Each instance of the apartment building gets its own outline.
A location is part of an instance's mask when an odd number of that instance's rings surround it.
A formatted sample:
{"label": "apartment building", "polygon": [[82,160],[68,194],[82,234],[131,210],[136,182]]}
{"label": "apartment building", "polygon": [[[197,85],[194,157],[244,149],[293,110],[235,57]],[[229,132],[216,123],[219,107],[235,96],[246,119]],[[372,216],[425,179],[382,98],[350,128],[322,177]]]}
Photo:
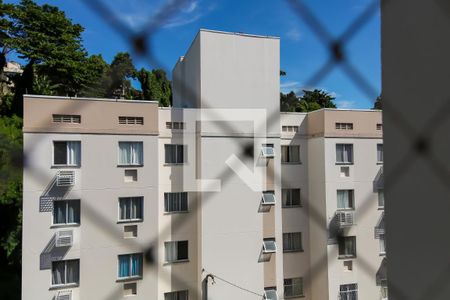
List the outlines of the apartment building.
{"label": "apartment building", "polygon": [[384,240],[382,169],[383,154],[381,112],[325,109],[310,113],[279,113],[279,38],[201,30],[184,56],[177,62],[173,71],[173,108],[158,108],[158,102],[26,95],[24,99],[24,151],[25,155],[23,229],[23,299],[157,299],[162,300],[209,299],[387,299]]}

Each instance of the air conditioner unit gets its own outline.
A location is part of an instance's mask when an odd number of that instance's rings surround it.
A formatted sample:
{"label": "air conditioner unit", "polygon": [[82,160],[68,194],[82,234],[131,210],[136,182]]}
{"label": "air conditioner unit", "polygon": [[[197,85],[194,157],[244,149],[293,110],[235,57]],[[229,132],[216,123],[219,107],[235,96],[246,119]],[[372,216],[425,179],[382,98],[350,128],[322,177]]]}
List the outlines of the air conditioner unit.
{"label": "air conditioner unit", "polygon": [[71,170],[60,170],[57,172],[56,181],[56,185],[59,186],[73,186],[75,183],[75,171]]}
{"label": "air conditioner unit", "polygon": [[340,226],[349,226],[354,225],[354,212],[337,212],[336,215],[337,215],[337,219],[339,223]]}
{"label": "air conditioner unit", "polygon": [[263,145],[261,149],[261,156],[264,158],[273,158],[275,155],[274,149],[273,145]]}
{"label": "air conditioner unit", "polygon": [[73,242],[73,231],[71,230],[61,230],[56,233],[56,247],[68,247],[72,246]]}
{"label": "air conditioner unit", "polygon": [[55,299],[56,300],[71,300],[72,298],[72,290],[65,290],[63,291],[59,291],[56,296]]}

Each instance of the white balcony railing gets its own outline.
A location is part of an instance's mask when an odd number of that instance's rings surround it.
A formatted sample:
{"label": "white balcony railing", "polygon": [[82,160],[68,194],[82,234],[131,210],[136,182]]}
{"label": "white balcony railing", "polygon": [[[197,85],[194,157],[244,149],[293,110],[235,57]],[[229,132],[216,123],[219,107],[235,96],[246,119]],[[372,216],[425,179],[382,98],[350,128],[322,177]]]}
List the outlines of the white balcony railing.
{"label": "white balcony railing", "polygon": [[75,171],[71,170],[60,170],[57,172],[56,179],[56,185],[59,186],[73,186],[75,183]]}
{"label": "white balcony railing", "polygon": [[337,220],[338,222],[340,227],[345,227],[354,225],[354,212],[352,211],[339,211],[337,212],[336,213]]}
{"label": "white balcony railing", "polygon": [[56,247],[68,247],[72,246],[73,242],[73,231],[71,230],[61,230],[56,233]]}
{"label": "white balcony railing", "polygon": [[71,300],[72,298],[72,290],[65,290],[63,291],[59,291],[56,296],[55,299],[56,300]]}

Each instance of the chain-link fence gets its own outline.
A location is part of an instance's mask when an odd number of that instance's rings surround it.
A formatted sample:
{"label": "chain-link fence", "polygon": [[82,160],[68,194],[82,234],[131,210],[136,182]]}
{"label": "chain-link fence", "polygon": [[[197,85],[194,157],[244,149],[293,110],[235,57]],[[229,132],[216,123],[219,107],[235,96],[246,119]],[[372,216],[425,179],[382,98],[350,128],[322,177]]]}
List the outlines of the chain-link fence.
{"label": "chain-link fence", "polygon": [[[312,87],[318,86],[329,73],[336,68],[340,68],[357,89],[366,95],[368,99],[374,100],[380,95],[380,91],[372,85],[371,81],[362,74],[355,65],[346,49],[350,42],[371,19],[378,17],[381,5],[385,6],[390,1],[396,0],[371,1],[358,17],[353,20],[350,24],[341,34],[336,36],[330,33],[321,18],[314,13],[303,0],[285,0],[290,8],[296,15],[318,39],[329,53],[329,57],[315,72],[311,72],[309,79],[305,82],[305,86]],[[443,182],[446,187],[450,186],[446,181],[450,176],[450,172],[441,161],[441,158],[434,155],[432,149],[435,139],[429,134],[447,120],[450,113],[450,103],[444,98],[442,106],[437,109],[435,114],[422,130],[417,130],[403,115],[401,111],[391,104],[395,102],[383,99],[383,119],[388,119],[402,132],[411,145],[410,153],[401,160],[396,162],[390,174],[385,174],[385,190],[389,190],[408,169],[412,161],[420,158],[425,160]],[[155,68],[164,68],[169,74],[169,70],[164,64],[158,60],[153,39],[165,22],[177,14],[190,1],[184,0],[174,0],[166,2],[162,8],[157,9],[158,13],[149,18],[140,31],[136,31],[128,26],[124,21],[101,0],[84,0],[85,5],[93,11],[125,40],[129,43],[130,49],[138,56],[142,58]],[[122,232],[115,227],[87,203],[83,205],[83,216],[94,221],[104,234],[113,237],[121,236]],[[143,251],[147,265],[153,265],[157,263],[154,252],[158,245],[158,240],[144,246]],[[219,274],[211,274],[214,278],[241,289],[256,298],[264,296],[257,291],[247,290],[233,282],[233,278],[221,278]],[[170,229],[164,227],[160,232],[161,241],[173,231],[184,226],[187,219],[178,219],[172,224]],[[358,257],[358,265],[360,270],[369,274],[374,274],[378,271],[373,269],[372,264],[362,257]],[[361,203],[358,210],[358,214],[362,219],[370,207],[371,195],[357,200]],[[327,224],[320,212],[316,211],[310,205],[308,214],[311,219],[318,224]],[[224,186],[235,175],[230,169],[224,166],[223,172],[218,177]],[[394,282],[389,282],[389,293],[395,295],[396,299],[407,299]],[[240,144],[242,151],[242,156],[252,160],[253,144]],[[104,299],[118,299],[122,297],[122,286],[111,287],[111,293]],[[268,116],[266,123],[270,124],[279,120],[278,116]],[[211,194],[202,195],[202,206],[207,205]],[[318,268],[324,268],[324,264],[311,265],[311,274],[315,273]],[[200,291],[196,290],[189,296],[193,299],[201,299]],[[142,248],[143,246],[129,240],[130,248]],[[228,131],[233,131],[233,126],[228,123],[222,123]],[[39,180],[46,177],[39,173],[31,174]],[[176,278],[178,274],[171,274],[179,282],[184,282],[186,278]],[[417,299],[429,299],[430,291]],[[446,4],[441,1],[434,0],[446,10]],[[27,153],[25,153],[24,166],[27,167]],[[440,288],[434,286],[429,288],[434,291]],[[73,109],[74,114],[81,113]],[[33,149],[33,145],[28,145],[29,149]],[[46,181],[42,183],[43,187],[47,185]],[[188,92],[190,87],[184,87]],[[324,227],[324,231],[329,230]]]}

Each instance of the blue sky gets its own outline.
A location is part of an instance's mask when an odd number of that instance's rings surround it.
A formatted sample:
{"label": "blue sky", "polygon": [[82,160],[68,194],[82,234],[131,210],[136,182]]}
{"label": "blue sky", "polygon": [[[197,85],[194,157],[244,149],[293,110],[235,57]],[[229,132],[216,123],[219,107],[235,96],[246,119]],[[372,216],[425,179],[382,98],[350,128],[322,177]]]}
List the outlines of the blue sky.
{"label": "blue sky", "polygon": [[[281,78],[281,91],[300,90],[308,79],[328,59],[328,52],[321,42],[291,9],[286,0],[187,0],[185,5],[156,31],[151,41],[155,55],[169,74],[179,56],[183,55],[200,28],[276,36],[281,37],[281,68],[287,72],[287,76]],[[109,63],[118,51],[131,51],[127,41],[108,25],[82,1],[38,0],[39,4],[46,3],[54,5],[65,11],[68,17],[85,28],[83,35],[84,45],[90,54],[101,54]],[[379,12],[377,12],[361,29],[346,47],[347,54],[352,62],[364,76],[376,89],[380,90],[381,73],[380,58],[380,29]],[[335,36],[343,32],[346,28],[370,2],[370,0],[304,0],[305,4],[320,18],[326,28]],[[337,68],[315,86],[334,94],[339,108],[371,108],[373,99],[370,99],[353,84],[341,70]],[[126,25],[137,31],[153,16],[158,13],[159,8],[170,0],[104,0],[105,4],[113,10]],[[152,68],[148,61],[133,55],[136,66],[141,67]]]}

